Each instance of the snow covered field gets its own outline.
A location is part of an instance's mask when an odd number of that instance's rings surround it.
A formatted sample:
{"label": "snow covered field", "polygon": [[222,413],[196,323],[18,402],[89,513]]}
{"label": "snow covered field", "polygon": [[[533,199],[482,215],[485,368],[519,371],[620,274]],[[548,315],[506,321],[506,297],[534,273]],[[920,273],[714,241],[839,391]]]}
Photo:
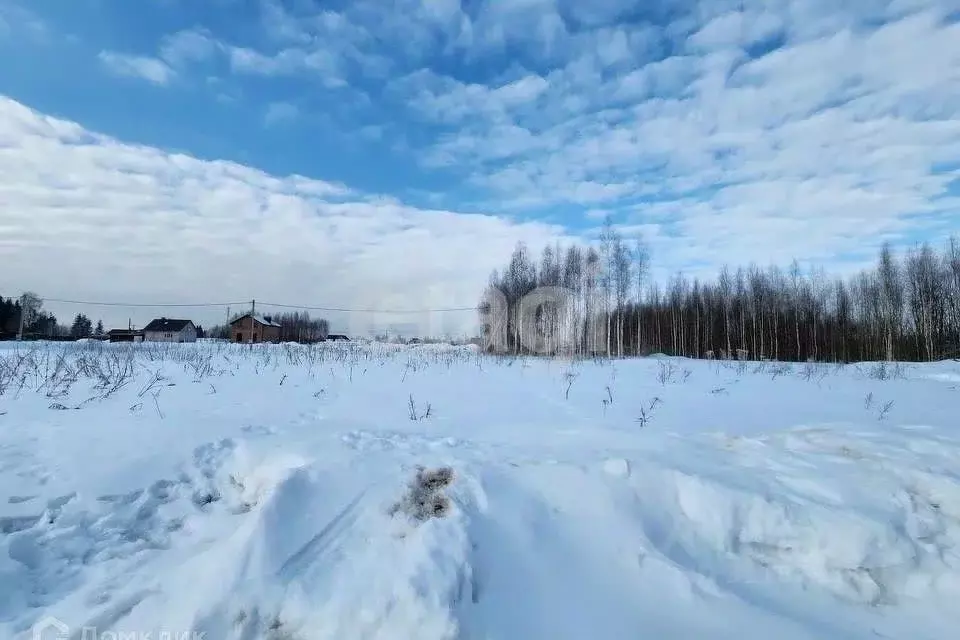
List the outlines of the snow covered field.
{"label": "snow covered field", "polygon": [[[488,358],[463,348],[338,345],[300,346],[39,344],[0,343],[0,638],[27,637],[38,620],[50,623],[43,637],[180,639],[195,631],[207,638],[473,640],[692,638],[953,638],[960,622],[960,364],[847,366],[698,362],[663,357],[602,363]],[[453,468],[447,512],[421,522],[391,509],[404,498],[418,465]]]}

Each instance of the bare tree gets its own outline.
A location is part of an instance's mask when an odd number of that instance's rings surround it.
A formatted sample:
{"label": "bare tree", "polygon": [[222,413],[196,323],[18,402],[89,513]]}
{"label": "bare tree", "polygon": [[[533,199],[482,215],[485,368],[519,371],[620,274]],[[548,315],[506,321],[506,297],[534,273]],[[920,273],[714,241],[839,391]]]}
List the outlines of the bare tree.
{"label": "bare tree", "polygon": [[947,250],[944,259],[944,269],[946,281],[945,288],[949,318],[948,322],[947,343],[947,354],[951,357],[960,358],[960,242],[954,237],[950,237]]}
{"label": "bare tree", "polygon": [[612,320],[611,307],[614,288],[614,276],[615,272],[614,257],[614,245],[616,241],[617,234],[613,227],[612,216],[608,214],[606,215],[600,235],[600,256],[601,260],[600,283],[603,304],[602,311],[605,326],[606,348],[606,356],[610,357],[612,350],[611,338],[612,336],[611,325]]}
{"label": "bare tree", "polygon": [[879,260],[878,271],[880,282],[880,288],[883,319],[883,327],[885,338],[885,352],[887,360],[895,360],[894,346],[902,327],[904,311],[904,285],[899,266],[894,256],[889,241],[882,246]]}
{"label": "bare tree", "polygon": [[733,284],[728,267],[724,265],[721,270],[718,286],[723,312],[723,319],[725,342],[725,352],[729,358],[732,352],[731,331],[731,312],[733,292]]}
{"label": "bare tree", "polygon": [[643,305],[643,293],[649,270],[650,252],[646,243],[642,237],[637,237],[635,241],[633,254],[634,262],[634,272],[636,280],[636,352],[639,356],[642,352],[643,339],[641,310]]}
{"label": "bare tree", "polygon": [[907,261],[907,278],[910,284],[910,304],[917,336],[917,341],[925,360],[933,360],[937,355],[938,340],[942,335],[943,324],[945,317],[945,305],[942,297],[945,281],[936,255],[928,244],[924,244],[910,252]]}
{"label": "bare tree", "polygon": [[575,353],[583,353],[583,345],[582,341],[583,331],[581,318],[583,314],[584,294],[584,255],[580,247],[574,245],[569,247],[565,255],[562,278],[562,285],[574,293],[574,301],[570,311],[570,316],[567,321],[568,333],[571,337],[575,345]]}
{"label": "bare tree", "polygon": [[630,252],[619,233],[614,236],[612,251],[612,258],[614,287],[617,321],[616,325],[617,347],[617,355],[621,358],[624,354],[624,319],[625,309],[629,296],[631,281],[631,259]]}

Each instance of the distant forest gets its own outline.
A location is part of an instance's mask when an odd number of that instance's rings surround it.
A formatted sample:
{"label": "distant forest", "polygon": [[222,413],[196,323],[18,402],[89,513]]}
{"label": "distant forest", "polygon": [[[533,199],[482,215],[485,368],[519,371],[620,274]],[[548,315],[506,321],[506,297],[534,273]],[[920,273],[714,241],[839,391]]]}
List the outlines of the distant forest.
{"label": "distant forest", "polygon": [[[924,243],[898,255],[885,244],[874,267],[847,278],[830,278],[821,270],[804,272],[796,261],[787,267],[723,267],[715,279],[707,281],[676,274],[662,285],[648,279],[650,254],[643,242],[626,240],[607,220],[597,246],[548,246],[537,259],[523,243],[517,246],[507,266],[492,274],[480,306],[486,340],[492,331],[503,331],[506,339],[498,350],[510,353],[524,352],[518,315],[521,298],[541,286],[557,286],[573,291],[571,304],[546,305],[537,312],[537,330],[572,348],[565,349],[579,355],[619,356],[658,353],[699,358],[850,362],[879,360],[928,361],[960,357],[960,242],[951,237],[940,249]],[[500,324],[489,322],[495,289],[503,294],[508,311]]]}

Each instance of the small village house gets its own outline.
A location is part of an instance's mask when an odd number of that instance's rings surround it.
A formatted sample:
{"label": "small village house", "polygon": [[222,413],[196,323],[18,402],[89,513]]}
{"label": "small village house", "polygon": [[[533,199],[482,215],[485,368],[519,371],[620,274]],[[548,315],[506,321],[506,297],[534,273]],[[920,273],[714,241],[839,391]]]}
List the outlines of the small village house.
{"label": "small village house", "polygon": [[281,326],[269,317],[251,313],[247,313],[233,320],[230,324],[231,342],[242,343],[279,342],[281,334]]}
{"label": "small village house", "polygon": [[161,318],[151,321],[143,330],[144,340],[148,342],[166,342],[181,343],[196,342],[197,338],[197,328],[191,320]]}

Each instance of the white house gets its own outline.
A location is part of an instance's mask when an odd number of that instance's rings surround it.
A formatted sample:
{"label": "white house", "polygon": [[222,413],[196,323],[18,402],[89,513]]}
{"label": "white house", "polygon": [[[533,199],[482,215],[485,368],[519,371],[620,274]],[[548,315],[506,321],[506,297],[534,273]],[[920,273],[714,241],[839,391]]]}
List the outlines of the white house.
{"label": "white house", "polygon": [[187,320],[160,318],[152,321],[143,329],[144,337],[144,341],[151,342],[172,342],[177,343],[196,342],[197,338],[197,328],[191,320]]}

